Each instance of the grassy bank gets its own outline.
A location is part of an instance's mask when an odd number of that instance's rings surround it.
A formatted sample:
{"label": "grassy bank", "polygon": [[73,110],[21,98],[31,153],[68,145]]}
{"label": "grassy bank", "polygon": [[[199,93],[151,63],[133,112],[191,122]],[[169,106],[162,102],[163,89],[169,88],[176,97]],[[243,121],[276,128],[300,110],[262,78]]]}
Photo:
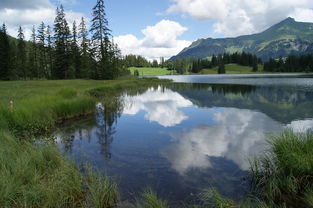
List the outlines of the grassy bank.
{"label": "grassy bank", "polygon": [[131,71],[131,75],[132,73],[133,75],[136,70],[138,71],[140,76],[151,75],[168,75],[173,74],[173,71],[170,71],[165,68],[161,68],[147,67],[130,67],[129,70]]}
{"label": "grassy bank", "polygon": [[[247,66],[243,66],[236,64],[227,64],[226,66],[225,64],[226,74],[244,74],[259,73],[263,73],[263,65],[259,65],[258,67],[258,71],[256,72],[252,72],[252,67]],[[199,73],[202,74],[217,74],[218,68],[219,67],[215,67],[211,69],[204,69]]]}
{"label": "grassy bank", "polygon": [[313,132],[303,133],[294,133],[289,130],[277,136],[272,136],[270,140],[270,150],[265,154],[256,159],[251,166],[251,170],[253,186],[252,187],[254,192],[258,197],[263,198],[269,207],[295,207],[299,208],[303,207],[313,207]]}
{"label": "grassy bank", "polygon": [[251,162],[250,172],[251,178],[251,191],[238,203],[226,198],[221,195],[213,188],[203,192],[200,196],[201,204],[194,207],[201,208],[213,207],[228,208],[306,208],[313,207],[313,132],[301,133],[294,133],[290,129],[278,135],[271,135],[268,141],[270,146],[269,149]]}
{"label": "grassy bank", "polygon": [[0,82],[1,103],[0,114],[0,207],[102,207],[116,207],[118,200],[117,187],[109,178],[90,170],[84,170],[83,176],[74,164],[62,156],[55,144],[43,144],[33,143],[36,137],[52,130],[59,123],[66,119],[91,113],[94,111],[97,98],[101,94],[118,94],[126,89],[130,90],[142,86],[156,85],[162,81],[155,79],[134,79],[130,80],[103,81],[81,80],[55,81]]}

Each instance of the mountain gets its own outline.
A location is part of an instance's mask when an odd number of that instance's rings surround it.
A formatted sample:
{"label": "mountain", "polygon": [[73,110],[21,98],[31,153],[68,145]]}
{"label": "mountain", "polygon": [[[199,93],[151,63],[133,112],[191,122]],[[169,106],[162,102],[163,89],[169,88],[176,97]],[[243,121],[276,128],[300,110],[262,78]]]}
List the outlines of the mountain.
{"label": "mountain", "polygon": [[270,58],[274,58],[285,57],[291,54],[298,55],[308,53],[313,53],[313,23],[296,22],[294,19],[290,17],[260,33],[251,35],[240,36],[235,38],[222,38],[214,39],[210,38],[204,39],[200,39],[194,42],[188,47],[184,49],[177,55],[170,59],[188,57],[205,58],[214,55],[222,54],[226,52],[230,53],[239,52],[243,52],[243,51],[254,54],[263,60],[267,60]]}

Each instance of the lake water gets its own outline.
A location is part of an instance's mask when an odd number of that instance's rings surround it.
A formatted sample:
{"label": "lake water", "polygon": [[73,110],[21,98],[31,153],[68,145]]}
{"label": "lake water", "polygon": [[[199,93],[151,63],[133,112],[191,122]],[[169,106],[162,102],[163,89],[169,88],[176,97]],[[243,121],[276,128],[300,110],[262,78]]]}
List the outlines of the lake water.
{"label": "lake water", "polygon": [[313,127],[313,79],[311,75],[256,75],[217,76],[165,76],[161,78],[171,78],[176,82],[166,87],[149,88],[139,93],[125,94],[98,105],[95,115],[65,124],[56,134],[58,145],[65,154],[70,156],[78,164],[87,162],[112,177],[118,183],[122,201],[133,200],[140,193],[147,188],[152,188],[162,197],[172,201],[174,207],[183,202],[195,200],[198,193],[209,187],[215,187],[223,194],[235,200],[239,199],[247,189],[249,184],[245,179],[249,166],[249,160],[254,156],[263,152],[266,148],[266,136],[271,133],[279,132],[286,128],[292,128],[296,131],[311,131]]}

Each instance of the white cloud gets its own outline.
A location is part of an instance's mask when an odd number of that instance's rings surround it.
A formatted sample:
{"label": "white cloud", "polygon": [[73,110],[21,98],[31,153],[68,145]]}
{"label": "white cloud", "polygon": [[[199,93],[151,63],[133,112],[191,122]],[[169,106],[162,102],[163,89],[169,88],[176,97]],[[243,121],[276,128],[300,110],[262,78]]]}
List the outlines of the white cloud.
{"label": "white cloud", "polygon": [[193,168],[211,168],[210,157],[221,157],[234,162],[239,167],[243,170],[247,170],[249,167],[248,159],[259,153],[266,148],[266,132],[276,132],[282,130],[282,125],[262,113],[246,110],[231,108],[226,108],[222,111],[219,109],[211,109],[215,123],[214,125],[207,125],[199,126],[185,133],[173,136],[175,143],[163,151],[162,154],[170,161],[172,168],[181,174],[185,174],[189,170]]}
{"label": "white cloud", "polygon": [[290,15],[299,21],[304,22],[313,22],[313,11],[312,9],[304,8],[298,8]]}
{"label": "white cloud", "polygon": [[298,121],[293,121],[285,127],[290,128],[294,131],[297,132],[302,132],[313,131],[313,120],[296,120]]}
{"label": "white cloud", "polygon": [[[30,39],[31,29],[34,24],[37,28],[42,21],[47,25],[49,24],[51,26],[53,25],[56,14],[56,7],[48,0],[32,0],[28,1],[20,0],[15,0],[11,2],[7,1],[9,2],[0,3],[0,20],[6,24],[8,29],[8,33],[12,36],[16,37],[18,28],[20,25],[23,27],[26,39]],[[65,10],[66,18],[70,26],[75,19],[78,24],[84,14],[68,10]],[[88,23],[88,17],[87,20]]]}
{"label": "white cloud", "polygon": [[0,3],[0,10],[5,9],[23,9],[40,8],[45,8],[53,6],[49,0],[1,0]]}
{"label": "white cloud", "polygon": [[146,112],[145,117],[148,120],[152,122],[156,122],[161,125],[165,127],[169,127],[174,126],[189,118],[183,112],[178,109],[182,107],[187,107],[192,105],[192,102],[184,98],[180,94],[167,89],[164,90],[160,87],[156,89],[151,88],[144,93],[140,95],[136,96],[124,96],[124,103],[129,105],[124,106],[123,114],[134,115],[138,113],[138,112],[142,110]]}
{"label": "white cloud", "polygon": [[313,11],[309,8],[313,8],[313,0],[218,0],[220,1],[212,0],[172,0],[172,5],[167,10],[168,13],[179,13],[186,14],[198,20],[215,20],[214,29],[216,33],[221,33],[227,36],[235,36],[260,32],[289,16],[296,18],[299,21],[313,21]]}
{"label": "white cloud", "polygon": [[157,59],[161,57],[168,58],[180,52],[184,48],[190,45],[191,43],[190,41],[182,40],[178,40],[177,37],[183,34],[188,29],[182,26],[178,23],[173,21],[167,20],[162,20],[153,26],[148,26],[141,31],[144,35],[144,39],[139,39],[135,36],[131,34],[115,37],[114,36],[114,41],[118,44],[123,54],[123,55],[130,54],[141,55],[149,59]]}

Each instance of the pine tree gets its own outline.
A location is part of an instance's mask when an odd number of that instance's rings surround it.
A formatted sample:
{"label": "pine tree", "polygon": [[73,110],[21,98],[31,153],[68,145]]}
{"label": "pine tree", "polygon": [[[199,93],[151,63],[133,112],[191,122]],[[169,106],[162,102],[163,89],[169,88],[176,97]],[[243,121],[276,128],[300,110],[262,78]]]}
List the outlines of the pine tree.
{"label": "pine tree", "polygon": [[70,31],[66,20],[63,6],[61,5],[56,11],[57,15],[55,19],[54,29],[55,49],[54,77],[54,78],[59,79],[65,79],[69,78],[69,74],[68,73],[70,65],[69,48]]}
{"label": "pine tree", "polygon": [[76,21],[73,22],[72,33],[71,49],[72,59],[72,67],[74,71],[74,74],[75,78],[82,78],[81,73],[81,58],[78,45],[77,38],[77,30]]}
{"label": "pine tree", "polygon": [[7,34],[5,25],[4,23],[2,27],[0,30],[0,80],[7,80],[9,79],[10,67],[10,45]]}
{"label": "pine tree", "polygon": [[35,26],[33,26],[30,42],[31,42],[29,50],[28,67],[29,75],[31,79],[38,77],[37,59],[37,50],[36,35]]}
{"label": "pine tree", "polygon": [[112,45],[110,41],[111,32],[108,26],[108,21],[106,18],[105,8],[104,4],[104,0],[97,0],[97,2],[93,9],[92,17],[93,15],[92,24],[90,31],[92,34],[92,39],[93,53],[98,61],[98,66],[94,75],[96,79],[113,79],[114,77],[113,71],[114,71],[111,61],[112,59],[112,54],[109,52],[112,52]]}
{"label": "pine tree", "polygon": [[253,67],[252,65],[253,68],[252,69],[253,72],[257,72],[258,70],[258,60],[256,56],[253,56],[252,63]]}
{"label": "pine tree", "polygon": [[88,52],[89,50],[89,43],[90,43],[88,39],[88,31],[85,22],[84,18],[82,16],[81,21],[81,22],[79,25],[78,32],[78,36],[80,44],[81,65],[81,77],[88,78],[90,77],[90,65],[91,59]]}
{"label": "pine tree", "polygon": [[52,75],[53,67],[53,51],[52,44],[51,29],[49,25],[48,25],[46,29],[46,34],[47,50],[47,74],[48,72],[47,77],[49,79],[51,79]]}
{"label": "pine tree", "polygon": [[42,22],[38,28],[37,32],[38,50],[38,78],[42,78],[46,77],[47,79],[48,75],[47,65],[46,56],[46,52],[45,43],[46,39],[45,35],[45,27],[46,29],[44,22]]}
{"label": "pine tree", "polygon": [[23,30],[21,26],[19,26],[18,32],[18,36],[17,55],[18,59],[17,60],[17,67],[18,75],[24,79],[26,79],[28,75],[27,73],[26,60],[27,60],[26,49],[25,38]]}
{"label": "pine tree", "polygon": [[226,73],[225,66],[224,62],[222,61],[220,61],[218,69],[218,74],[225,74]]}

